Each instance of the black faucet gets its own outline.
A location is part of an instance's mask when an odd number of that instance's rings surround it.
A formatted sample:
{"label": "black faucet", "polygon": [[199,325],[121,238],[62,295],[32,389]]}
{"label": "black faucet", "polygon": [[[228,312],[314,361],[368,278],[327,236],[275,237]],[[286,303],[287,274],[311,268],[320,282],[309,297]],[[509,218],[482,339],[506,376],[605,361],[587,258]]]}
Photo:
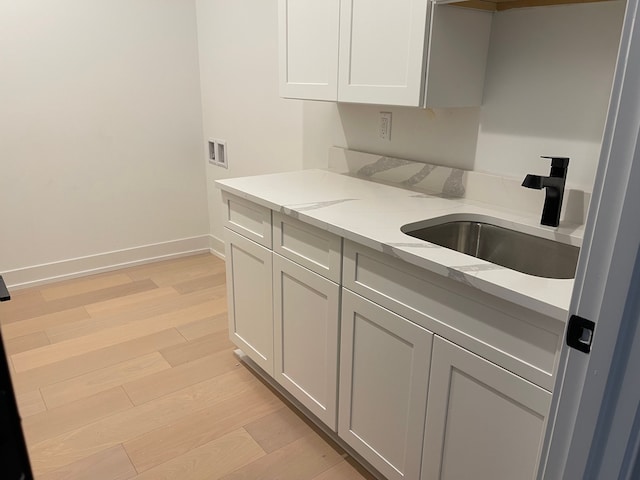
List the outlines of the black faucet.
{"label": "black faucet", "polygon": [[547,158],[552,160],[550,176],[546,177],[528,174],[523,181],[522,186],[535,189],[546,189],[545,201],[542,214],[541,224],[554,227],[557,227],[559,224],[569,159],[568,157],[558,157],[544,156],[540,158]]}

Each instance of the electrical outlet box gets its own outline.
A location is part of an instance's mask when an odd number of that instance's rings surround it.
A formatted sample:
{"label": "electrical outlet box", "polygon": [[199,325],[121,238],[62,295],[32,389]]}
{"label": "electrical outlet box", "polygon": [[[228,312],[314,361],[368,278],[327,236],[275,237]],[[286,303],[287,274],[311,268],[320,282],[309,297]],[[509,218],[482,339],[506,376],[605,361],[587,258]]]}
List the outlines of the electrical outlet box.
{"label": "electrical outlet box", "polygon": [[215,164],[216,160],[216,154],[215,141],[209,139],[208,144],[208,159],[210,164]]}
{"label": "electrical outlet box", "polygon": [[379,138],[384,140],[391,141],[391,135],[392,113],[390,112],[380,112],[378,134]]}
{"label": "electrical outlet box", "polygon": [[226,144],[226,140],[214,139],[210,139],[208,142],[208,155],[209,163],[213,165],[219,166],[224,168],[228,168],[228,161]]}

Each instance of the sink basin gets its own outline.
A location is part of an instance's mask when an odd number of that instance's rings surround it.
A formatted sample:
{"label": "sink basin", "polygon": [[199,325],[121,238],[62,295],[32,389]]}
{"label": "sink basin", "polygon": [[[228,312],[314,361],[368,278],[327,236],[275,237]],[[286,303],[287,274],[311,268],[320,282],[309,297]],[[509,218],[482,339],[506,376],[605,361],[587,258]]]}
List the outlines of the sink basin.
{"label": "sink basin", "polygon": [[405,225],[400,229],[404,234],[469,255],[527,274],[546,278],[565,279],[574,278],[578,259],[579,247],[524,233],[489,223],[477,221],[465,220],[461,221],[451,221],[425,227],[423,222]]}

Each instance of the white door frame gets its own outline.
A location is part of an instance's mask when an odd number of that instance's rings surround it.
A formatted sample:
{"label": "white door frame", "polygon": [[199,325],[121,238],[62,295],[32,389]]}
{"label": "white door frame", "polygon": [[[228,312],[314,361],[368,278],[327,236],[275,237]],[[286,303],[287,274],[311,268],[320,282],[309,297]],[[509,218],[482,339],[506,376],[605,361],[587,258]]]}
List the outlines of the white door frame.
{"label": "white door frame", "polygon": [[638,14],[638,0],[628,0],[612,93],[597,174],[569,313],[594,321],[596,325],[591,354],[586,354],[563,346],[547,431],[545,436],[538,479],[552,480],[605,479],[637,479],[640,471],[634,472],[639,447],[640,399],[640,380],[637,370],[640,360],[640,328],[636,329],[640,316],[640,192],[640,20]]}

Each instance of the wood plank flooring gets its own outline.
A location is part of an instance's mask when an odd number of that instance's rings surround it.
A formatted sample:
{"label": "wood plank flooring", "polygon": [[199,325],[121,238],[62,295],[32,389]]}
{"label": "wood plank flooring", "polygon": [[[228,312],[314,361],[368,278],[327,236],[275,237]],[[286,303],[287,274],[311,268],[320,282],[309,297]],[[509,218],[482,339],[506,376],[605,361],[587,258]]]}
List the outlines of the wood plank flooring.
{"label": "wood plank flooring", "polygon": [[289,404],[237,360],[227,334],[225,270],[224,261],[205,253],[12,292],[12,301],[0,304],[0,322],[31,460],[36,480],[222,479],[227,480],[373,480],[347,454],[291,408]]}

